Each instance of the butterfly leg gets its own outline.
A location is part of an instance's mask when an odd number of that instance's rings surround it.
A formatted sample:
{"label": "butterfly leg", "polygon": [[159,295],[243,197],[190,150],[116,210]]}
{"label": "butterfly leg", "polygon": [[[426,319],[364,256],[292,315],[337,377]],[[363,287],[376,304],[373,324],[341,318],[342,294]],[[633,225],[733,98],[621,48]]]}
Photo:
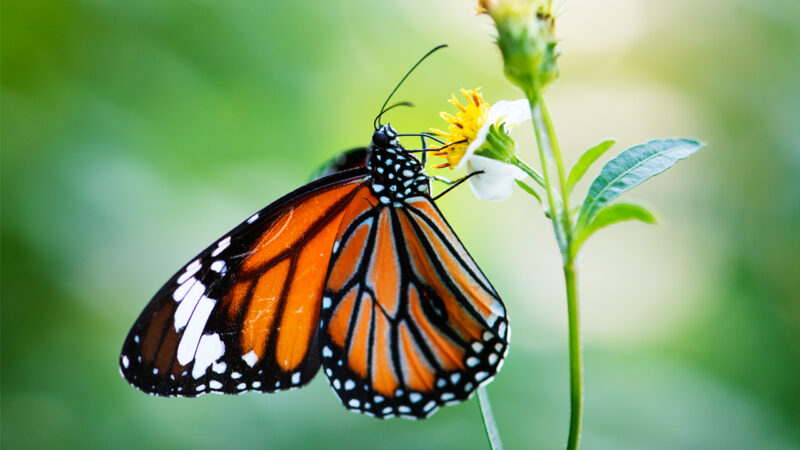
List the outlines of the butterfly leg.
{"label": "butterfly leg", "polygon": [[427,150],[429,150],[426,139],[427,136],[423,134],[420,135],[421,140],[422,150],[423,150],[421,160],[423,168],[425,167],[427,160]]}
{"label": "butterfly leg", "polygon": [[422,132],[418,133],[403,133],[397,134],[397,136],[404,137],[412,137],[414,136],[427,137],[427,138],[435,141],[441,145],[445,145],[445,142],[433,135],[429,133],[425,132]]}
{"label": "butterfly leg", "polygon": [[431,175],[430,178],[448,185],[449,186],[455,184],[458,180],[454,181],[448,178],[442,176],[436,175]]}
{"label": "butterfly leg", "polygon": [[473,176],[478,175],[484,173],[484,171],[477,171],[469,174],[455,181],[445,179],[441,179],[444,177],[436,177],[437,180],[450,184],[450,186],[441,193],[434,197],[433,196],[433,200],[437,200],[466,181]]}

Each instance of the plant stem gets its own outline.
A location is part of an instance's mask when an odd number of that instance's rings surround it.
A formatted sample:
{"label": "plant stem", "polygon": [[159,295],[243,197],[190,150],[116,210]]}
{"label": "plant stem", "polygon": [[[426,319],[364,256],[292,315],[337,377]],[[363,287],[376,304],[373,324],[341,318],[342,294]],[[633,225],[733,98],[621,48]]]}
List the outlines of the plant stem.
{"label": "plant stem", "polygon": [[485,389],[485,386],[481,386],[477,389],[478,393],[478,400],[486,434],[492,450],[502,450],[503,446],[501,441],[500,436],[492,410],[488,395]]}
{"label": "plant stem", "polygon": [[570,384],[571,403],[569,431],[567,449],[571,450],[578,449],[582,426],[583,404],[583,374],[581,337],[577,282],[577,276],[574,262],[571,258],[563,267],[566,283],[568,314],[569,336]]}
{"label": "plant stem", "polygon": [[570,425],[567,446],[567,450],[577,450],[579,447],[583,409],[583,378],[582,349],[580,327],[577,279],[573,247],[575,243],[574,228],[569,206],[569,193],[566,183],[566,173],[552,120],[539,90],[534,88],[527,91],[542,167],[542,172],[548,199],[549,209],[556,237],[562,256],[566,288],[568,320],[570,375]]}
{"label": "plant stem", "polygon": [[567,235],[570,231],[570,227],[563,227],[561,202],[555,200],[560,197],[553,182],[553,172],[559,172],[559,165],[555,160],[555,154],[552,144],[552,136],[544,118],[541,106],[543,102],[538,91],[531,89],[527,94],[530,104],[531,112],[542,168],[542,175],[545,185],[549,208],[552,215],[555,236],[563,257],[566,258],[568,244]]}
{"label": "plant stem", "polygon": [[559,185],[565,213],[562,219],[562,224],[565,228],[567,237],[571,237],[571,222],[569,204],[569,193],[566,182],[567,176],[564,166],[559,144],[555,130],[549,111],[542,97],[540,95],[537,103],[540,109],[542,119],[546,128],[548,139],[551,145],[552,152],[556,165],[559,181]]}

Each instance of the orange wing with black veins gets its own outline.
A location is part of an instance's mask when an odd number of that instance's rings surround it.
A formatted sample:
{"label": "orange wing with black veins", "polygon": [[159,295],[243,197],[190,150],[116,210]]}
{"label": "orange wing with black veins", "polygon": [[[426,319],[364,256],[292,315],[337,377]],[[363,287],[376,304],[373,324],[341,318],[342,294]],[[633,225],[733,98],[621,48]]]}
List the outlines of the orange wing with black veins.
{"label": "orange wing with black veins", "polygon": [[499,369],[508,347],[508,323],[505,309],[497,293],[477,266],[428,196],[416,197],[399,206],[382,206],[366,187],[362,187],[349,207],[337,236],[323,299],[321,339],[322,363],[329,381],[342,402],[350,410],[382,418],[401,416],[413,418],[427,417],[442,405],[459,402],[469,398],[477,387],[491,380]]}

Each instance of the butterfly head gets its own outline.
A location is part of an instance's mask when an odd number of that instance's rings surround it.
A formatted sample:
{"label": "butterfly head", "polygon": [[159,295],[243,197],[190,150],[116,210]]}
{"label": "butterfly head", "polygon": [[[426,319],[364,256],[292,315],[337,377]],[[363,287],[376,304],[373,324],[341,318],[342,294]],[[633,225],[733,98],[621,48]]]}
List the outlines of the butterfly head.
{"label": "butterfly head", "polygon": [[399,147],[399,143],[397,139],[397,132],[388,124],[382,125],[373,133],[372,140],[372,146],[376,149],[388,149],[394,147]]}

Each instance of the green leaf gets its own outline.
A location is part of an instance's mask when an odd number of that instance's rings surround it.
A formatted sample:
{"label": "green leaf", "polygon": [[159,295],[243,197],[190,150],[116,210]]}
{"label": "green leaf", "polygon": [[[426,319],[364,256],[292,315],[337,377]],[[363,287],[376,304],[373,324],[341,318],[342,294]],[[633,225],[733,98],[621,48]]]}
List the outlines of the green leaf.
{"label": "green leaf", "polygon": [[584,152],[570,171],[567,182],[567,195],[572,192],[573,188],[583,176],[591,165],[609,149],[616,143],[616,140],[610,139],[602,142]]}
{"label": "green leaf", "polygon": [[543,205],[542,200],[540,196],[532,187],[525,183],[520,180],[514,180],[519,187],[532,196],[536,198],[539,202],[539,203]]}
{"label": "green leaf", "polygon": [[573,248],[577,251],[588,238],[597,231],[608,226],[622,221],[637,220],[650,224],[656,224],[657,222],[653,214],[644,208],[638,205],[623,203],[619,203],[604,207],[598,212],[594,219],[588,226],[579,228],[576,231],[577,238]]}
{"label": "green leaf", "polygon": [[544,214],[548,218],[552,218],[549,209],[542,200],[541,196],[529,185],[519,180],[514,180],[519,187],[532,196],[538,200],[543,209]]}
{"label": "green leaf", "polygon": [[593,182],[582,205],[578,224],[582,227],[587,225],[603,207],[624,193],[652,177],[666,170],[680,160],[689,156],[701,148],[703,144],[695,140],[689,139],[666,139],[652,141],[626,150],[605,165],[598,176]]}

